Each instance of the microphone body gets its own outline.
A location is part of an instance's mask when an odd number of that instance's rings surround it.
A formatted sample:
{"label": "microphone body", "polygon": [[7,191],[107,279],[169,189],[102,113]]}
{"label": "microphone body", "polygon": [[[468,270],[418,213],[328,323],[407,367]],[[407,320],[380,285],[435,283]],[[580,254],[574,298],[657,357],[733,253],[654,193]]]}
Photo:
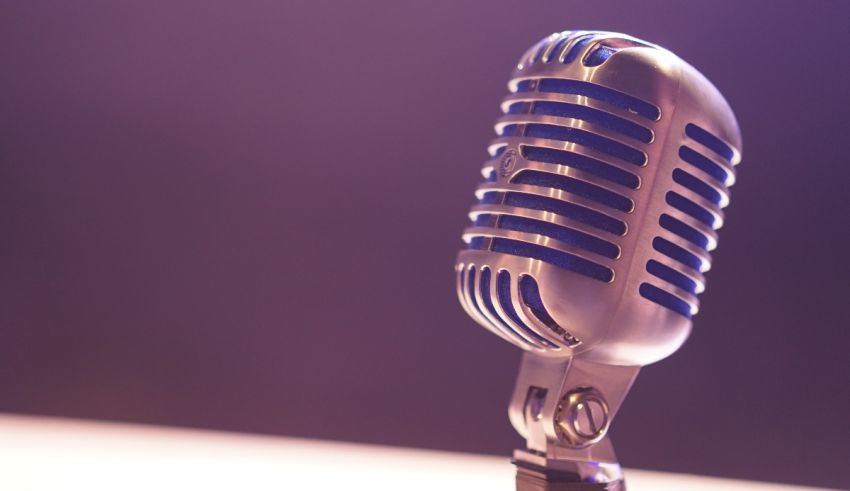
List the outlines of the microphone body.
{"label": "microphone body", "polygon": [[509,412],[513,426],[527,439],[527,449],[515,451],[518,489],[545,489],[554,483],[593,483],[601,489],[623,489],[621,471],[605,433],[641,366],[657,361],[678,350],[689,334],[717,238],[741,154],[741,137],[734,114],[720,92],[699,72],[666,49],[620,33],[568,31],[546,37],[523,54],[508,84],[509,89],[482,172],[486,181],[475,190],[478,201],[470,212],[471,225],[462,234],[468,246],[456,257],[457,291],[461,305],[474,320],[496,335],[526,350]]}

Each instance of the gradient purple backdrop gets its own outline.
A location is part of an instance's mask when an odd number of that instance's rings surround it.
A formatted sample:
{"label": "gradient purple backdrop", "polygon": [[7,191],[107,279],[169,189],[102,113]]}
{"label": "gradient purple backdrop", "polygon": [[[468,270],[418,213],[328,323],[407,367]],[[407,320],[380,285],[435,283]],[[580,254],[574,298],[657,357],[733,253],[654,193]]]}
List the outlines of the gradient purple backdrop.
{"label": "gradient purple backdrop", "polygon": [[850,241],[848,138],[850,131],[850,59],[846,45],[850,2],[484,2],[69,2],[12,1],[0,3],[0,243],[0,411],[72,416],[506,454],[519,443],[505,412],[521,352],[474,325],[454,299],[453,261],[510,68],[524,49],[547,33],[572,27],[623,31],[666,46],[702,70],[726,94],[744,129],[744,159],[692,338],[677,354],[643,370],[612,431],[622,461],[626,466],[850,488],[846,467],[850,440],[846,304]]}

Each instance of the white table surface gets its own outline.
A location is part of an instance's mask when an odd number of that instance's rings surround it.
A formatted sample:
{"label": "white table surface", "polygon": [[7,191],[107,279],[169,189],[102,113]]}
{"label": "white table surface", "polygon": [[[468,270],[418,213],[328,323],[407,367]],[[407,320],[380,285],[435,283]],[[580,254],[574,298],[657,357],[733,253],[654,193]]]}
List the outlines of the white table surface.
{"label": "white table surface", "polygon": [[[0,491],[57,490],[230,490],[343,490],[396,491],[453,490],[512,491],[514,487],[514,470],[507,456],[499,457],[220,432],[0,414]],[[751,491],[815,489],[636,470],[626,470],[629,491],[682,491],[723,490]]]}

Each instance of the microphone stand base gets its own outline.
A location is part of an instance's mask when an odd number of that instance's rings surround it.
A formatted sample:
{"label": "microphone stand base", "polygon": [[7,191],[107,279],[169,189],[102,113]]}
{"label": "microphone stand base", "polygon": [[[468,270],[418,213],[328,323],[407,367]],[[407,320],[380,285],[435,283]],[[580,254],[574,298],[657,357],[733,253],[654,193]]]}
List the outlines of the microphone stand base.
{"label": "microphone stand base", "polygon": [[582,482],[577,474],[536,467],[519,462],[515,462],[517,467],[516,480],[516,491],[626,491],[622,480],[605,483]]}
{"label": "microphone stand base", "polygon": [[512,461],[516,468],[516,491],[626,491],[621,468],[613,455],[609,442],[605,441],[602,445],[602,453],[610,453],[609,458],[595,461],[562,460],[550,458],[524,450],[515,450]]}

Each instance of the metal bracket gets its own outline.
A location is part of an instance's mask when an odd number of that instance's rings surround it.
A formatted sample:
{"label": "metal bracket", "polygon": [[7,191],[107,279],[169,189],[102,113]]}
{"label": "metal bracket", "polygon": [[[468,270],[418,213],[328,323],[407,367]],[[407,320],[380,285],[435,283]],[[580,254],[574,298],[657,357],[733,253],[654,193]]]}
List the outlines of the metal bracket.
{"label": "metal bracket", "polygon": [[514,460],[518,467],[517,482],[522,478],[523,485],[556,476],[560,483],[592,483],[616,485],[622,481],[622,474],[607,433],[611,423],[639,371],[640,366],[620,366],[600,364],[577,357],[569,358],[553,358],[525,352],[509,409],[510,420],[517,431],[526,439],[527,449],[514,452]]}

